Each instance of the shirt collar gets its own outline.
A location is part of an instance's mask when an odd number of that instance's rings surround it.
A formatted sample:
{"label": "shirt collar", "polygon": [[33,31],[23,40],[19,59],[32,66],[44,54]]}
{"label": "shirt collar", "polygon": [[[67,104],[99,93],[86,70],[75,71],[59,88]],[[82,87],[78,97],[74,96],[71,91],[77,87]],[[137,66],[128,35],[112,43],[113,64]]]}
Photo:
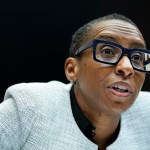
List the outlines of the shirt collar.
{"label": "shirt collar", "polygon": [[95,140],[93,139],[94,133],[93,135],[92,130],[94,130],[94,128],[91,123],[86,117],[83,113],[78,104],[74,93],[73,86],[72,87],[70,92],[71,104],[73,115],[77,124],[84,135],[90,140],[95,143]]}

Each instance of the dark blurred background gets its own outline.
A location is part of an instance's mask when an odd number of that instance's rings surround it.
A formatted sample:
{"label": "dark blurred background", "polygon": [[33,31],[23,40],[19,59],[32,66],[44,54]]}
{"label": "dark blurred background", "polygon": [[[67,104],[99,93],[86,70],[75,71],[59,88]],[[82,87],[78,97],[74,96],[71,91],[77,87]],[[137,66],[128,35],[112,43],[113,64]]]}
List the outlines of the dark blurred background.
{"label": "dark blurred background", "polygon": [[[52,80],[59,80],[67,83],[67,81],[64,72],[64,63],[66,56],[67,58],[72,35],[79,27],[91,20],[101,16],[106,15],[113,12],[120,13],[125,15],[134,21],[138,26],[142,32],[147,42],[147,46],[150,50],[150,35],[149,37],[150,29],[150,17],[149,8],[147,8],[148,4],[144,1],[124,0],[112,0],[114,1],[100,0],[91,1],[83,0],[74,0],[76,1],[68,0],[52,1],[48,0],[44,1],[16,1],[9,0],[11,1],[4,1],[0,2],[0,72],[0,100],[2,101],[6,89],[11,85],[22,82],[46,82]],[[146,90],[150,91],[150,87],[149,85],[150,79],[150,75],[146,77],[146,81],[144,85],[142,90]]]}

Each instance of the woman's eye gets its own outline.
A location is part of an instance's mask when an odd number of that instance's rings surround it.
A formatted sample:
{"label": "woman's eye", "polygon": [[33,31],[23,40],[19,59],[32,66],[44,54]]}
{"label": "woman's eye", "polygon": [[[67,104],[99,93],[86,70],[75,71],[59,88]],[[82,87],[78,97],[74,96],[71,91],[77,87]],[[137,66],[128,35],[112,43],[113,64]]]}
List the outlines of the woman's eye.
{"label": "woman's eye", "polygon": [[113,54],[113,51],[109,49],[105,49],[107,50],[103,50],[102,53],[107,54]]}
{"label": "woman's eye", "polygon": [[120,56],[122,51],[120,50],[121,49],[112,45],[108,45],[102,44],[101,45],[99,44],[96,49],[96,58],[102,61],[110,62],[114,62],[118,60],[119,56]]}
{"label": "woman's eye", "polygon": [[143,60],[143,58],[141,54],[137,53],[136,53],[132,55],[131,58],[133,61],[142,62]]}
{"label": "woman's eye", "polygon": [[142,59],[137,55],[135,56],[134,57],[133,55],[132,60],[139,61]]}
{"label": "woman's eye", "polygon": [[101,49],[100,53],[101,55],[105,55],[109,57],[111,56],[111,57],[115,55],[114,52],[114,50],[112,48],[106,47],[102,49]]}

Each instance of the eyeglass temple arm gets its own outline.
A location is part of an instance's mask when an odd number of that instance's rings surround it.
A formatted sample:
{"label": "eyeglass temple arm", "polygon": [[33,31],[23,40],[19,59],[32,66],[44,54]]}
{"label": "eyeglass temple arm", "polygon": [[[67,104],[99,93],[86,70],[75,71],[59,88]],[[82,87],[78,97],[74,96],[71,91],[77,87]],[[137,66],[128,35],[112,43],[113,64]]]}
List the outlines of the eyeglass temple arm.
{"label": "eyeglass temple arm", "polygon": [[83,45],[76,51],[75,56],[79,54],[85,50],[93,46],[93,40]]}
{"label": "eyeglass temple arm", "polygon": [[[144,63],[144,65],[146,65],[150,63],[150,58],[148,58]],[[147,57],[149,57],[148,55]]]}
{"label": "eyeglass temple arm", "polygon": [[150,63],[150,59],[149,59],[143,63],[145,64],[143,65],[146,65]]}

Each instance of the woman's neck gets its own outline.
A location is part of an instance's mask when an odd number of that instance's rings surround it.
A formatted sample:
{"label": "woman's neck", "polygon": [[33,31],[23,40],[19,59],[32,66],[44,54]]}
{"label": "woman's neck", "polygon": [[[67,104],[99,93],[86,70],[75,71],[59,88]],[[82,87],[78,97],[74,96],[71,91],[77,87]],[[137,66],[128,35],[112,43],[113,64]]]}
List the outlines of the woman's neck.
{"label": "woman's neck", "polygon": [[92,122],[93,126],[95,127],[93,131],[92,130],[94,136],[95,137],[93,137],[97,144],[101,149],[104,149],[115,141],[118,136],[120,129],[120,119],[119,115],[118,117],[111,117],[103,114],[103,115],[100,116],[99,119],[98,119],[94,122]]}

